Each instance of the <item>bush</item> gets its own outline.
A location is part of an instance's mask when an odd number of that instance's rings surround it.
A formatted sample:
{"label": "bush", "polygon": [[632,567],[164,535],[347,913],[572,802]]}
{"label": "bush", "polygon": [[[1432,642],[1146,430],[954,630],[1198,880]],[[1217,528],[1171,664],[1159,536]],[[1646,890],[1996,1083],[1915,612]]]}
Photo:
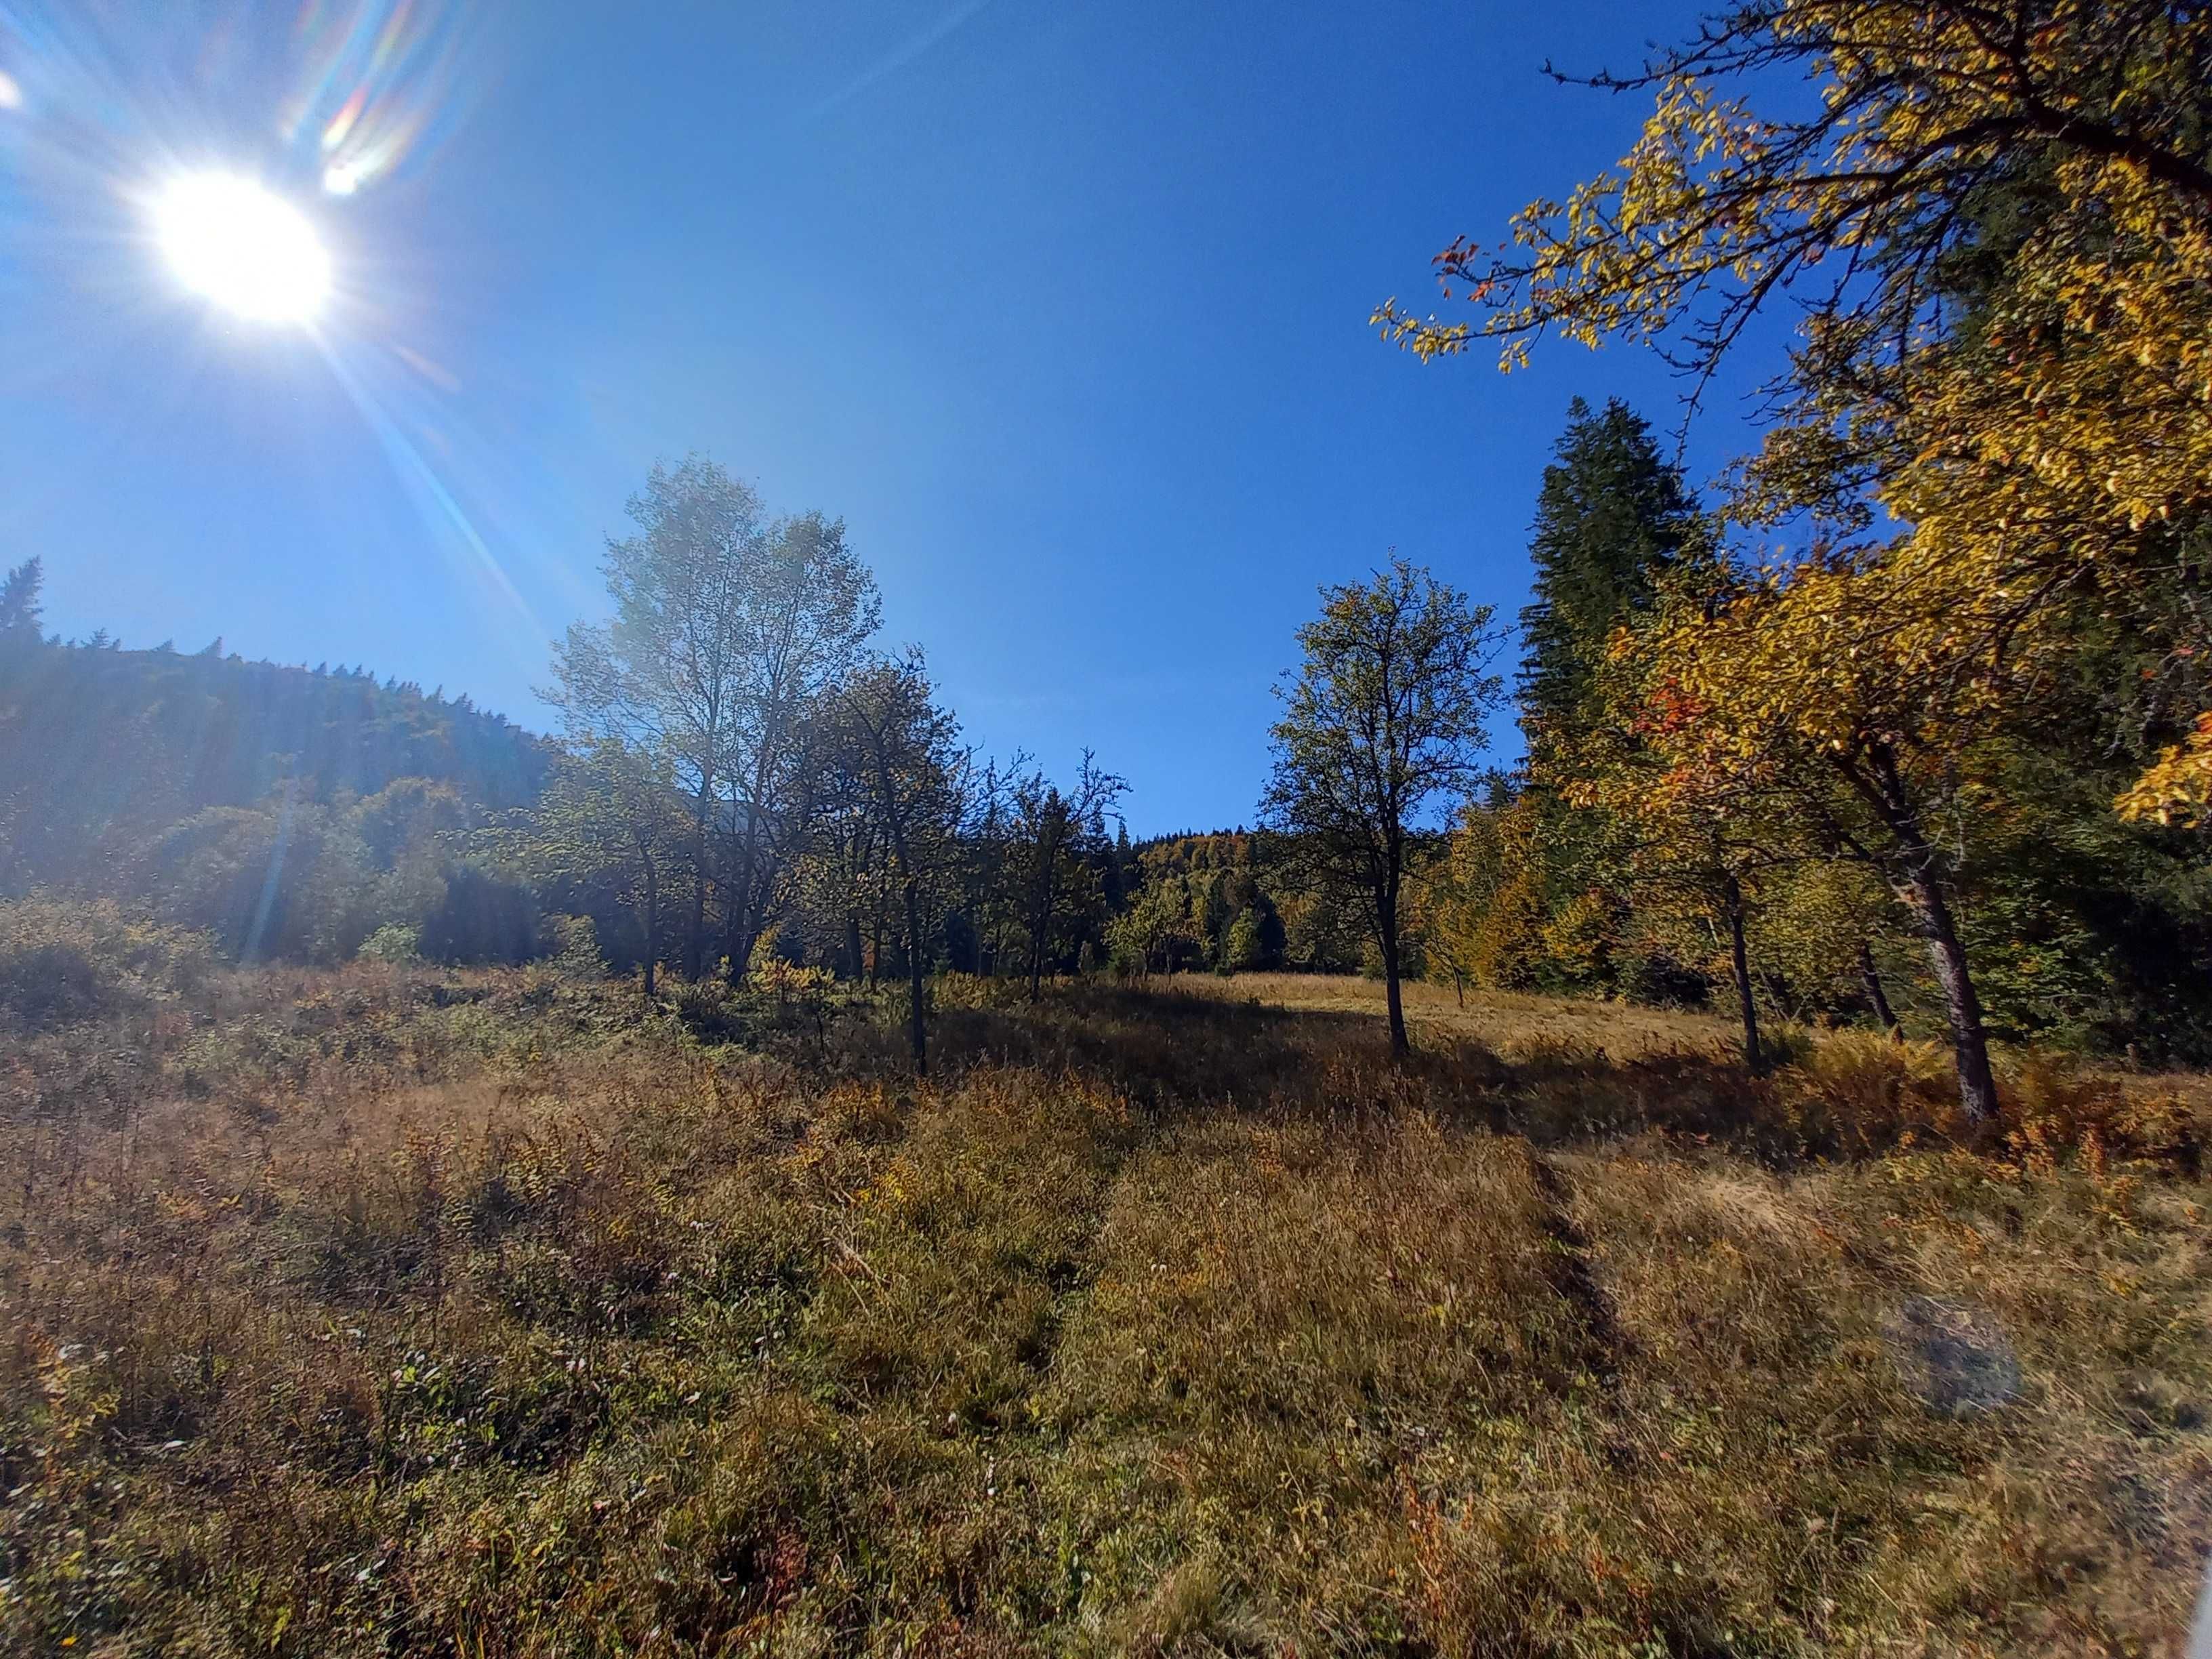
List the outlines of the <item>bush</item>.
{"label": "bush", "polygon": [[494,963],[514,965],[529,960],[539,952],[538,922],[535,896],[527,885],[471,865],[458,865],[446,872],[444,899],[422,920],[420,946],[424,957],[449,964]]}
{"label": "bush", "polygon": [[681,1024],[703,1043],[744,1043],[752,1033],[752,1021],[718,980],[676,982],[672,997],[677,1016]]}
{"label": "bush", "polygon": [[420,932],[416,928],[398,923],[387,923],[377,928],[363,943],[358,953],[362,959],[398,965],[417,964],[422,959]]}
{"label": "bush", "polygon": [[0,903],[0,1010],[33,1026],[53,1026],[96,1018],[156,998],[192,990],[215,966],[215,943],[204,933],[163,927],[128,913],[112,900],[75,902],[39,897]]}
{"label": "bush", "polygon": [[599,944],[596,926],[588,916],[562,915],[546,918],[541,930],[541,942],[549,951],[545,965],[561,977],[581,981],[606,978],[609,966]]}
{"label": "bush", "polygon": [[66,1024],[105,1012],[114,988],[113,976],[103,974],[81,945],[56,941],[31,945],[0,956],[0,1006],[35,1025]]}

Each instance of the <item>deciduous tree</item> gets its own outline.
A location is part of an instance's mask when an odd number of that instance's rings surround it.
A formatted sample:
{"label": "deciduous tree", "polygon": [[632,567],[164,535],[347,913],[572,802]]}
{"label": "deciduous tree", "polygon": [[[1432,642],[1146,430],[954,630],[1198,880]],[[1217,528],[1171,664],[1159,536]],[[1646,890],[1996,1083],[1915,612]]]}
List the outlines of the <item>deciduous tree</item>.
{"label": "deciduous tree", "polygon": [[1074,785],[1065,792],[1036,768],[1016,764],[1006,786],[1004,811],[996,817],[1006,842],[1002,864],[1027,939],[1028,997],[1036,1000],[1071,897],[1098,898],[1097,878],[1083,860],[1092,856],[1110,856],[1114,846],[1106,831],[1109,820],[1119,823],[1117,803],[1127,788],[1125,781],[1097,766],[1092,750],[1083,753]]}
{"label": "deciduous tree", "polygon": [[643,992],[649,998],[655,995],[657,970],[663,951],[663,901],[670,861],[680,856],[691,828],[684,805],[685,792],[665,754],[604,735],[574,749],[556,764],[541,801],[489,838],[501,853],[536,877],[605,887],[635,915],[643,938]]}
{"label": "deciduous tree", "polygon": [[1281,836],[1284,855],[1315,884],[1360,896],[1384,968],[1391,1048],[1401,1055],[1410,1050],[1401,994],[1401,912],[1412,836],[1436,796],[1464,793],[1487,740],[1482,720],[1502,701],[1503,683],[1492,668],[1504,641],[1490,611],[1401,558],[1365,583],[1323,587],[1321,615],[1297,633],[1304,659],[1278,690],[1284,710],[1272,728],[1274,769],[1261,808],[1261,820]]}
{"label": "deciduous tree", "polygon": [[[1419,318],[1388,304],[1376,316],[1387,335],[1429,356],[1492,339],[1511,365],[1550,331],[1592,344],[1611,334],[1656,345],[1702,386],[1764,308],[1787,295],[1802,328],[1762,453],[1742,470],[1731,512],[1754,525],[1804,514],[1862,538],[1885,508],[1905,530],[1804,556],[1729,605],[1726,616],[1669,636],[1681,726],[1734,788],[1823,769],[1856,803],[1869,845],[1926,936],[1948,1007],[1968,1110],[1994,1111],[1979,1009],[1952,903],[1956,850],[1938,831],[1977,753],[2005,726],[2020,728],[2065,674],[2083,636],[2119,615],[2163,658],[2135,684],[2137,733],[2155,745],[2123,811],[2183,819],[2195,812],[2212,747],[2188,730],[2207,698],[2208,617],[2201,601],[2212,473],[2212,13],[2170,0],[1755,0],[1712,16],[1693,41],[1605,84],[1653,97],[1641,138],[1619,167],[1521,214],[1500,249],[1456,241],[1437,260],[1447,293],[1474,302],[1474,321]],[[1813,82],[1818,101],[1794,107],[1784,88],[1794,76]]]}
{"label": "deciduous tree", "polygon": [[870,665],[852,674],[836,691],[836,723],[843,738],[848,770],[866,785],[867,801],[904,911],[909,1000],[908,1036],[917,1073],[927,1075],[927,915],[940,914],[951,880],[960,866],[973,791],[972,757],[959,746],[957,721],[939,705],[919,652]]}

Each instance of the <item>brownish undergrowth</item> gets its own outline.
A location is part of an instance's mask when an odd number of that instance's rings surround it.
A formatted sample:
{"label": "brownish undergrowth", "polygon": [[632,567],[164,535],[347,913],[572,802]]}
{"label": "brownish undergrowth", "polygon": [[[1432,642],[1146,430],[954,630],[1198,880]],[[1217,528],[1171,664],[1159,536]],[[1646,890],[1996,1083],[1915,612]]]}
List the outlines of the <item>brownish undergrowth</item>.
{"label": "brownish undergrowth", "polygon": [[905,1081],[894,1027],[865,1002],[686,1012],[718,1045],[623,988],[526,972],[438,976],[386,969],[227,975],[139,939],[52,997],[0,1007],[0,1648],[122,1654],[1359,1653],[1475,1655],[2174,1653],[2212,1523],[2212,1343],[2194,1115],[2179,1099],[2029,1062],[2008,1078],[2008,1133],[1976,1146],[1953,1138],[1939,1057],[1845,1036],[1757,1081],[1695,1043],[1431,1034],[1426,1054],[1397,1068],[1362,1010],[1283,1012],[1221,994],[1061,987],[1034,1009],[972,981],[941,987],[940,1079]]}

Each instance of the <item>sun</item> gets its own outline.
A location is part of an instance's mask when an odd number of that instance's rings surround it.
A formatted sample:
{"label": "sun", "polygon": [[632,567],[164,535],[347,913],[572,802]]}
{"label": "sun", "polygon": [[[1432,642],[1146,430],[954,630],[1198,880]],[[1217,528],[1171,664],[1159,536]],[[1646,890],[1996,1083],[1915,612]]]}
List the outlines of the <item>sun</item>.
{"label": "sun", "polygon": [[154,216],[159,243],[175,272],[188,288],[241,317],[269,323],[304,323],[314,318],[331,291],[331,259],[307,217],[284,199],[250,179],[229,173],[207,173],[182,176],[166,187],[155,204]]}

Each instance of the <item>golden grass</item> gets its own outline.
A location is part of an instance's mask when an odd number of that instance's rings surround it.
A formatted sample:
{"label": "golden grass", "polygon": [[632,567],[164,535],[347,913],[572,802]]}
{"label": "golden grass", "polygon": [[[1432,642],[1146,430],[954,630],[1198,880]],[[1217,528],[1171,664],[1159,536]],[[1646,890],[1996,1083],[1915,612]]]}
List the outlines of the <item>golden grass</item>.
{"label": "golden grass", "polygon": [[[1624,1060],[1672,1051],[1726,1053],[1741,1039],[1734,1022],[1711,1014],[1625,1004],[1467,988],[1462,1000],[1448,987],[1416,981],[1401,985],[1401,1004],[1414,1041],[1474,1041],[1506,1054],[1550,1046]],[[1184,975],[1154,984],[1178,994],[1251,999],[1285,1010],[1382,1018],[1386,1006],[1382,982],[1362,976],[1255,972],[1224,979]]]}
{"label": "golden grass", "polygon": [[[903,1078],[895,1018],[861,1001],[782,1025],[732,1009],[759,1050],[708,1047],[623,990],[525,972],[445,975],[363,968],[228,977],[82,1023],[9,1031],[0,1209],[0,1650],[102,1654],[2175,1654],[2212,1523],[2212,1281],[2191,1115],[2049,1065],[2012,1071],[2013,1139],[1972,1150],[1945,1138],[1940,1058],[1839,1038],[1771,1079],[1744,1078],[1676,1017],[1531,1000],[1419,998],[1428,1053],[1391,1065],[1364,983],[1267,979],[1133,991],[1065,986],[1032,1009],[994,985],[947,983],[934,1080]],[[1984,1409],[1939,1396],[1913,1333],[1949,1321],[2009,1350],[2015,1378]]]}

